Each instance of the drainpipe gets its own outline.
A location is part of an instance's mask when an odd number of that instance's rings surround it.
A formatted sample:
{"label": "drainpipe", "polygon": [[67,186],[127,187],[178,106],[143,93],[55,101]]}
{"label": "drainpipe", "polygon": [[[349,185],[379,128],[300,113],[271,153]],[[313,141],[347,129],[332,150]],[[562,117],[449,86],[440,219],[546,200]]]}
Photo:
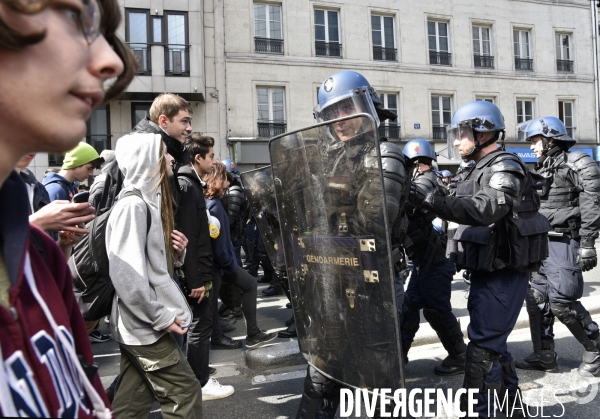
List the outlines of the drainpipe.
{"label": "drainpipe", "polygon": [[594,76],[595,116],[594,121],[595,119],[596,153],[596,161],[600,162],[600,100],[599,77],[598,48],[598,15],[597,17],[598,10],[598,5],[596,0],[591,1],[592,28],[593,54]]}

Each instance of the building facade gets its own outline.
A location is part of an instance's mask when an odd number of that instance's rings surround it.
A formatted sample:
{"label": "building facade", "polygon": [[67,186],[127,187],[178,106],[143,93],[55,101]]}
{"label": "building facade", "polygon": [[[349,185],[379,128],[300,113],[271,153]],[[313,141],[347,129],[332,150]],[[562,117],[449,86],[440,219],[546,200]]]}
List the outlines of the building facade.
{"label": "building facade", "polygon": [[[345,69],[361,72],[381,94],[384,105],[398,112],[398,120],[380,127],[380,134],[401,143],[417,137],[432,140],[438,153],[446,148],[444,126],[458,107],[472,100],[490,100],[499,106],[505,116],[507,148],[527,148],[518,138],[516,124],[543,115],[558,115],[583,148],[594,149],[597,141],[597,93],[594,81],[597,71],[593,41],[594,2],[586,0],[498,0],[493,2],[381,0],[311,1],[222,0],[120,0],[125,20],[120,32],[140,61],[139,74],[122,99],[104,110],[95,111],[86,140],[101,141],[113,148],[117,139],[132,128],[156,95],[167,90],[191,101],[194,111],[193,128],[216,137],[218,158],[236,158],[242,171],[268,164],[268,139],[274,135],[312,125],[318,87],[331,74]],[[440,157],[441,165],[449,163]]]}

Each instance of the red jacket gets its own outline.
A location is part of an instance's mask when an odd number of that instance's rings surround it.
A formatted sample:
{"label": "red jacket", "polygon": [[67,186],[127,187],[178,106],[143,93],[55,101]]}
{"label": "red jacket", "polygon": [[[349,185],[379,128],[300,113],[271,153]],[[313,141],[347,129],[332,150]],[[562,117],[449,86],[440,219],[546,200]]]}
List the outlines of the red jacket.
{"label": "red jacket", "polygon": [[[94,373],[91,383],[85,377],[77,357],[82,357],[84,363],[93,364],[93,356],[85,325],[73,293],[72,280],[63,254],[48,235],[28,223],[28,198],[24,182],[14,172],[0,189],[0,244],[11,285],[9,293],[10,309],[0,305],[0,416],[57,417],[69,417],[90,418],[96,416],[111,417],[106,408],[111,409],[98,374]],[[32,233],[37,239],[37,245],[31,238]]]}

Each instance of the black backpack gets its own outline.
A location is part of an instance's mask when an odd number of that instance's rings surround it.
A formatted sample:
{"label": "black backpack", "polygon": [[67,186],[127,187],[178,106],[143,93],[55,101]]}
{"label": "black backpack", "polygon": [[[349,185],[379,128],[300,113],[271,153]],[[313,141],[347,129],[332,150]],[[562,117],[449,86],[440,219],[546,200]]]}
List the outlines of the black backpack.
{"label": "black backpack", "polygon": [[[85,321],[94,321],[110,314],[114,293],[114,288],[109,273],[109,264],[105,241],[106,228],[109,216],[112,211],[112,206],[85,226],[89,231],[88,236],[75,245],[71,256],[68,261],[73,280],[74,292]],[[147,234],[151,226],[151,212],[146,202],[147,214]],[[143,199],[139,191],[133,190],[125,193],[122,197],[134,195]]]}
{"label": "black backpack", "polygon": [[95,208],[95,215],[99,216],[113,207],[122,189],[123,179],[123,174],[119,168],[116,158],[104,168],[105,180],[102,192],[94,196],[93,201],[89,203]]}

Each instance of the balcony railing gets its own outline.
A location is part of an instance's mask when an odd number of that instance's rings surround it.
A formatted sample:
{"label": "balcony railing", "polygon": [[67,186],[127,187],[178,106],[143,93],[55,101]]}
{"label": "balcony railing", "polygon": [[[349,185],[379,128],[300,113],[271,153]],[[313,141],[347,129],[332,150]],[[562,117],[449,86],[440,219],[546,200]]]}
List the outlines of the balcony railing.
{"label": "balcony railing", "polygon": [[259,53],[282,54],[284,53],[284,44],[282,39],[275,39],[267,38],[255,37],[255,52]]}
{"label": "balcony railing", "polygon": [[48,165],[51,167],[62,166],[64,158],[64,154],[48,154]]}
{"label": "balcony railing", "polygon": [[287,126],[286,122],[282,121],[258,121],[258,136],[262,138],[269,138],[285,133]]}
{"label": "balcony railing", "polygon": [[315,52],[317,56],[341,57],[342,47],[341,43],[329,43],[322,41],[315,41]]}
{"label": "balcony railing", "polygon": [[181,44],[164,44],[165,60],[165,76],[190,76],[189,53],[189,45]]}
{"label": "balcony railing", "polygon": [[440,65],[451,66],[451,53],[444,51],[435,51],[431,50],[429,51],[430,63],[432,65]]}
{"label": "balcony railing", "polygon": [[533,71],[533,59],[515,57],[515,69],[518,70]]}
{"label": "balcony railing", "polygon": [[401,127],[398,123],[389,123],[380,125],[379,130],[379,136],[384,137],[390,139],[401,139]]}
{"label": "balcony railing", "polygon": [[445,139],[447,138],[446,134],[446,130],[445,126],[441,125],[434,125],[432,128],[433,139]]}
{"label": "balcony railing", "polygon": [[485,55],[474,55],[474,66],[478,68],[489,68],[493,69],[494,67],[494,58],[493,56]]}
{"label": "balcony railing", "polygon": [[99,154],[106,149],[111,149],[110,144],[111,146],[111,134],[107,135],[86,135],[85,139],[87,143],[91,145]]}
{"label": "balcony railing", "polygon": [[397,49],[393,48],[386,48],[379,46],[373,46],[373,56],[374,60],[393,61],[397,61]]}
{"label": "balcony railing", "polygon": [[150,44],[136,43],[132,43],[128,43],[128,44],[134,55],[137,63],[136,70],[136,74],[143,75],[151,75],[152,70],[151,65],[151,53]]}
{"label": "balcony railing", "polygon": [[573,72],[574,70],[574,62],[570,60],[563,60],[557,59],[557,71],[564,72]]}

